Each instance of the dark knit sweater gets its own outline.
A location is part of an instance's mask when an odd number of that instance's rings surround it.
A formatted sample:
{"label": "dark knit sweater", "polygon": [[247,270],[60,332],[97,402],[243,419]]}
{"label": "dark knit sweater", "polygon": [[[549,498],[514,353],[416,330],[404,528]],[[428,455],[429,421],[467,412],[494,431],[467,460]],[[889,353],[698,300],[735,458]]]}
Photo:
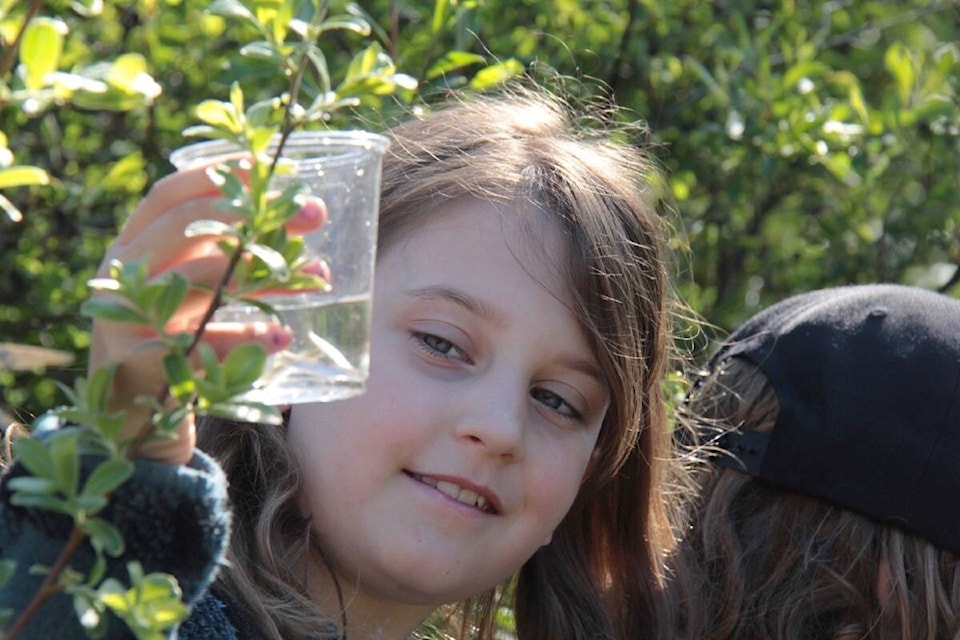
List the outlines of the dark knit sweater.
{"label": "dark knit sweater", "polygon": [[[225,552],[229,534],[230,514],[227,504],[226,481],[221,468],[208,456],[198,451],[188,465],[182,467],[141,460],[137,461],[134,475],[114,493],[110,506],[100,515],[118,528],[124,536],[126,547],[123,557],[111,559],[108,574],[129,585],[125,563],[134,559],[141,562],[145,573],[166,572],[177,578],[191,613],[178,631],[167,636],[184,640],[257,640],[258,636],[244,620],[243,613],[220,598],[210,588]],[[44,576],[30,574],[33,565],[52,567],[72,528],[71,519],[50,512],[22,508],[11,504],[7,480],[25,473],[16,463],[4,476],[0,491],[0,558],[17,561],[17,572],[0,590],[0,609],[22,610],[39,586]],[[20,637],[24,640],[81,639],[87,638],[73,609],[72,597],[57,595],[47,602]],[[70,565],[81,571],[88,569],[94,557],[93,551],[86,543],[73,557]],[[131,638],[132,634],[120,621],[112,619],[107,639]]]}

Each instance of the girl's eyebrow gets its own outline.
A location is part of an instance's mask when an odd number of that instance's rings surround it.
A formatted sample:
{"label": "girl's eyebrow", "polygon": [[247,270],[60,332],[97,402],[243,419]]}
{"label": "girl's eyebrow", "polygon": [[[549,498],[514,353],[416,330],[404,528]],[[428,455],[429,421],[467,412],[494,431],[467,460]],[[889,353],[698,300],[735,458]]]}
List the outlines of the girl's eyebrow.
{"label": "girl's eyebrow", "polygon": [[489,304],[459,289],[441,285],[431,286],[403,291],[403,295],[422,301],[438,301],[452,303],[485,320],[495,325],[502,326],[506,321],[503,313]]}

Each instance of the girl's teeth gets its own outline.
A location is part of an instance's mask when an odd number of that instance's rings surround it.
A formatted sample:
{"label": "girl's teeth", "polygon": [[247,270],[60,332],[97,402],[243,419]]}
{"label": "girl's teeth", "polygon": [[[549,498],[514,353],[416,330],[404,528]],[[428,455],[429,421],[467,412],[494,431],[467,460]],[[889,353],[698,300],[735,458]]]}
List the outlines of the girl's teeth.
{"label": "girl's teeth", "polygon": [[445,481],[439,481],[435,479],[418,475],[417,479],[454,499],[484,511],[488,510],[488,503],[485,497],[472,490],[464,489],[453,483]]}

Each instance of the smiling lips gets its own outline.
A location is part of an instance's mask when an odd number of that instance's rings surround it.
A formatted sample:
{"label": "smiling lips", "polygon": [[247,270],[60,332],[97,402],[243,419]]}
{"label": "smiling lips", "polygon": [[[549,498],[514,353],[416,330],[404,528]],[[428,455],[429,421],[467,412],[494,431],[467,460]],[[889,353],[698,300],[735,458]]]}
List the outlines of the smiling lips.
{"label": "smiling lips", "polygon": [[419,474],[411,472],[407,474],[416,480],[434,488],[455,500],[473,507],[485,513],[492,514],[498,513],[498,510],[486,496],[474,490],[463,487],[453,482]]}

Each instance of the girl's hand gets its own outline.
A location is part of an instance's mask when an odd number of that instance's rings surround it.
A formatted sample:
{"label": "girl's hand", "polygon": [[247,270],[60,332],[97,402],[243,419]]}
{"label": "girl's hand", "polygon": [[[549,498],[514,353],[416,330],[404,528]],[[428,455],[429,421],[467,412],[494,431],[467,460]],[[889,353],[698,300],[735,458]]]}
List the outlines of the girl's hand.
{"label": "girl's hand", "polygon": [[[112,260],[128,263],[148,257],[151,277],[173,271],[195,284],[211,290],[219,284],[228,266],[228,259],[216,245],[216,237],[186,238],[183,231],[190,222],[201,219],[215,219],[230,222],[228,216],[211,205],[222,197],[201,166],[174,173],[157,182],[138,206],[107,252],[97,276],[107,278]],[[96,320],[93,325],[89,368],[91,372],[102,366],[117,364],[110,411],[126,410],[124,437],[136,438],[149,429],[150,410],[134,402],[137,396],[158,397],[165,385],[161,348],[148,344],[156,337],[148,328],[133,324]],[[278,352],[290,342],[290,336],[282,326],[262,323],[209,323],[201,338],[221,357],[234,347],[244,342],[257,341],[270,353]],[[149,440],[137,451],[138,455],[176,464],[186,463],[192,455],[196,439],[194,418],[192,414],[181,426],[177,438]],[[166,327],[170,331],[195,331],[211,300],[210,294],[192,290],[185,302]],[[320,227],[327,217],[323,202],[312,200],[287,224],[291,233],[302,233]]]}

